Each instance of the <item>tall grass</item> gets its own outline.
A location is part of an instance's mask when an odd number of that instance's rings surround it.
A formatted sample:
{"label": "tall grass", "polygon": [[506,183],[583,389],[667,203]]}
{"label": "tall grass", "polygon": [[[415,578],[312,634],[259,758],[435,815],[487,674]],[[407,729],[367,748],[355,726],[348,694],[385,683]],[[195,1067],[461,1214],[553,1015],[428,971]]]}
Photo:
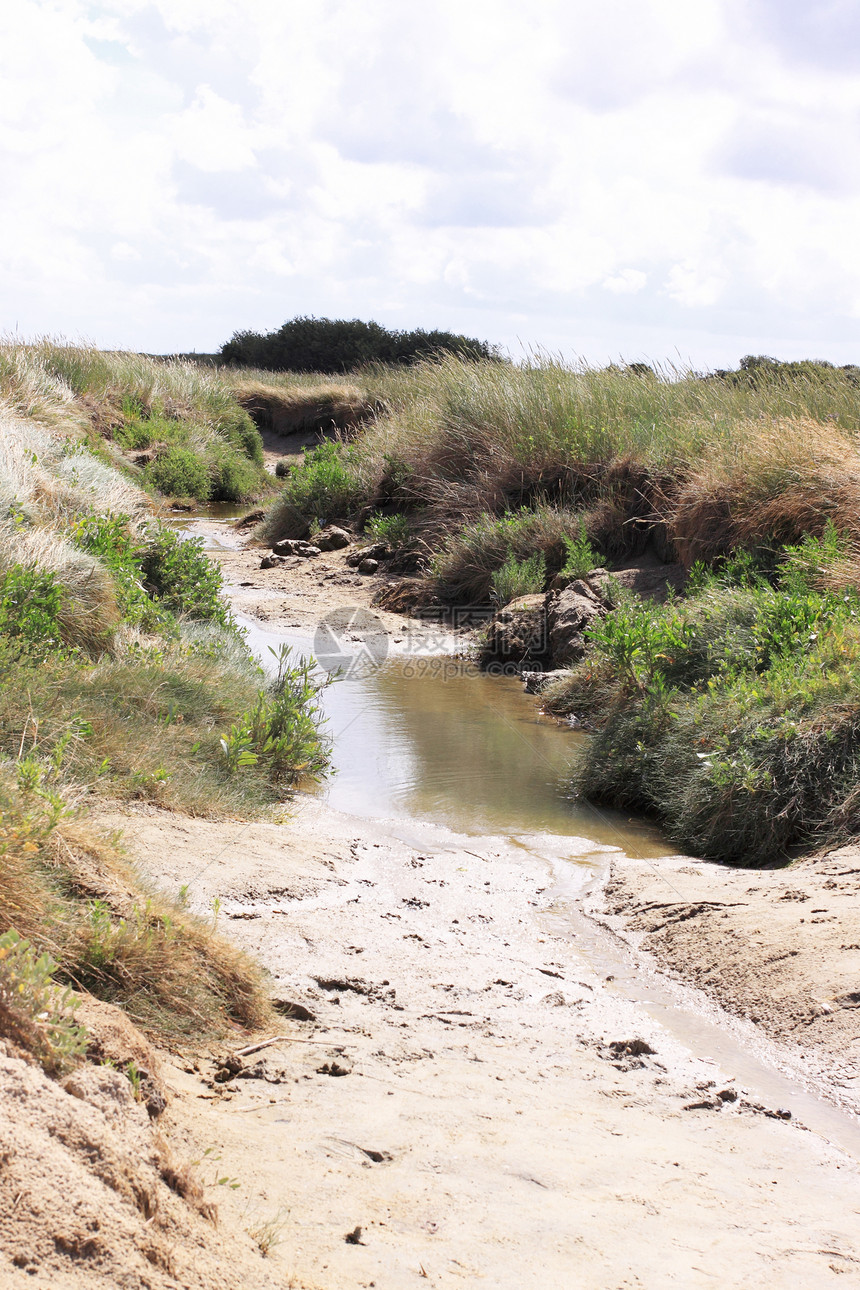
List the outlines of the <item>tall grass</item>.
{"label": "tall grass", "polygon": [[[151,489],[171,495],[189,495],[201,500],[243,500],[263,494],[270,485],[264,470],[260,433],[230,386],[215,370],[179,360],[162,362],[141,354],[101,352],[93,347],[44,339],[28,344],[8,341],[0,344],[0,396],[19,417],[33,419],[72,439],[86,437],[91,448],[140,477],[142,452],[149,464],[142,479]],[[184,474],[177,466],[177,455],[190,464]]]}
{"label": "tall grass", "polygon": [[[455,598],[486,594],[490,579],[510,551],[498,549],[494,520],[553,509],[572,518],[566,537],[575,538],[582,524],[595,550],[609,561],[638,555],[651,544],[663,558],[713,559],[738,547],[798,540],[803,532],[820,532],[828,518],[853,531],[860,508],[860,399],[856,385],[837,369],[816,369],[765,379],[722,380],[671,369],[650,375],[613,367],[599,370],[539,360],[521,367],[464,362],[451,358],[396,372],[372,370],[363,375],[369,393],[383,400],[389,412],[375,419],[356,443],[338,448],[337,487],[308,489],[306,480],[317,464],[294,471],[278,504],[284,514],[306,514],[311,504],[330,518],[356,517],[375,507],[408,513],[413,531],[435,555],[440,593]],[[277,511],[267,525],[267,536],[276,536]],[[556,556],[549,545],[544,549],[550,568]]]}
{"label": "tall grass", "polygon": [[329,761],[314,683],[304,665],[285,658],[276,682],[267,681],[250,656],[221,595],[221,571],[206,558],[199,541],[187,540],[156,522],[147,494],[129,478],[127,453],[144,447],[157,465],[160,444],[188,452],[211,486],[215,471],[257,470],[259,436],[227,387],[194,368],[46,343],[0,347],[0,758],[0,933],[11,931],[51,955],[63,980],[123,1005],[134,1020],[162,1038],[212,1036],[235,1024],[253,1027],[270,1019],[259,971],[209,928],[150,892],[119,852],[87,828],[84,808],[99,797],[143,800],[196,815],[253,817],[301,780],[323,773]]}

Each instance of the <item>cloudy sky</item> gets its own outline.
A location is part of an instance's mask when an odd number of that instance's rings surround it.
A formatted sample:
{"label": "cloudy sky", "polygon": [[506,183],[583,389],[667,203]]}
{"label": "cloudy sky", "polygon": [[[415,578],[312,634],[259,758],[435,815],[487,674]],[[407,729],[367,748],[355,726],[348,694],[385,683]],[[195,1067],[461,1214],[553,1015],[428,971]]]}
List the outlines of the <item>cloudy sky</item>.
{"label": "cloudy sky", "polygon": [[851,0],[343,0],[12,0],[0,12],[0,330],[85,337],[105,346],[155,351],[216,349],[237,328],[271,329],[296,314],[373,318],[391,327],[446,327],[501,343],[516,356],[533,347],[593,359],[683,358],[701,367],[733,364],[746,352],[860,362],[860,5]]}

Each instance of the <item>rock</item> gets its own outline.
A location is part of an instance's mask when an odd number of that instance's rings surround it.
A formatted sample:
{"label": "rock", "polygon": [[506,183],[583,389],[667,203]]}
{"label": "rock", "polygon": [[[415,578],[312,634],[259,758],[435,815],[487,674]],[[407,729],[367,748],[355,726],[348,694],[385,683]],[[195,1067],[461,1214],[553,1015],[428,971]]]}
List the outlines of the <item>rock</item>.
{"label": "rock", "polygon": [[268,569],[282,565],[287,562],[284,557],[275,555],[268,555],[261,558],[260,569]]}
{"label": "rock", "polygon": [[539,694],[554,680],[567,674],[567,669],[561,669],[542,671],[525,671],[521,673],[525,691],[531,694]]}
{"label": "rock", "polygon": [[317,1069],[316,1073],[339,1077],[351,1074],[352,1068],[349,1064],[336,1060],[325,1063]]}
{"label": "rock", "polygon": [[377,542],[363,547],[346,558],[346,563],[352,567],[358,567],[364,559],[382,560],[389,558],[391,554],[391,550],[385,542]]}
{"label": "rock", "polygon": [[365,558],[358,564],[358,573],[367,575],[376,573],[379,567],[378,560],[371,558]]}
{"label": "rock", "polygon": [[525,661],[537,662],[547,656],[547,643],[546,597],[542,594],[533,594],[520,597],[499,611],[490,624],[481,653],[481,665],[485,668],[503,666],[507,664],[516,665]]}
{"label": "rock", "polygon": [[342,549],[348,547],[351,541],[350,536],[344,529],[335,526],[331,526],[315,534],[314,543],[324,552]]}
{"label": "rock", "polygon": [[547,609],[548,647],[552,660],[557,666],[566,665],[579,661],[585,653],[586,643],[584,633],[591,624],[606,611],[604,603],[594,592],[588,582],[578,579],[563,590],[549,594]]}
{"label": "rock", "polygon": [[87,1033],[87,1056],[94,1062],[112,1067],[123,1073],[123,1077],[129,1082],[127,1073],[131,1069],[138,1084],[141,1100],[152,1118],[159,1115],[167,1106],[167,1087],[164,1081],[159,1060],[149,1042],[130,1020],[123,1010],[115,1005],[84,995],[76,1011],[76,1020],[85,1026]]}
{"label": "rock", "polygon": [[666,599],[670,588],[676,591],[683,589],[688,575],[685,566],[679,563],[667,564],[660,562],[653,556],[644,556],[625,567],[613,570],[595,569],[587,574],[587,582],[598,595],[608,597],[613,582],[641,597],[663,603]]}
{"label": "rock", "polygon": [[318,546],[300,539],[285,539],[274,544],[271,552],[277,556],[298,556],[308,558],[317,556],[322,552]]}

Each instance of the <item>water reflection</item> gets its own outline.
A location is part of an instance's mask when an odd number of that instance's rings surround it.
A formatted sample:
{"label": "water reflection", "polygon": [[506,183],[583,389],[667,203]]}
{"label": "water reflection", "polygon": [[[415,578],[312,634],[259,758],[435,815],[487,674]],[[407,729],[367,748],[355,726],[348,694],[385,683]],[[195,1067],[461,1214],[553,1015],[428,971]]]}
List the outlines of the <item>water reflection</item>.
{"label": "water reflection", "polygon": [[624,816],[567,800],[564,783],[571,755],[585,737],[541,715],[533,698],[525,694],[518,678],[487,677],[470,668],[427,669],[410,660],[394,659],[381,669],[363,677],[339,682],[325,694],[337,774],[323,790],[333,806],[356,814],[431,819],[463,832],[550,833],[586,837],[599,843],[623,847],[628,854],[664,855],[667,849],[656,830]]}
{"label": "water reflection", "polygon": [[[322,695],[333,745],[333,774],[317,790],[337,809],[367,817],[430,820],[464,833],[553,834],[619,847],[632,856],[660,856],[670,849],[656,828],[641,820],[567,799],[564,783],[572,753],[588,737],[540,714],[535,698],[526,694],[518,678],[490,677],[455,659],[394,657],[381,668],[335,682]],[[254,621],[240,617],[250,647],[267,668],[273,664],[269,649],[285,641],[299,653],[311,654],[311,642],[296,636],[265,631]]]}

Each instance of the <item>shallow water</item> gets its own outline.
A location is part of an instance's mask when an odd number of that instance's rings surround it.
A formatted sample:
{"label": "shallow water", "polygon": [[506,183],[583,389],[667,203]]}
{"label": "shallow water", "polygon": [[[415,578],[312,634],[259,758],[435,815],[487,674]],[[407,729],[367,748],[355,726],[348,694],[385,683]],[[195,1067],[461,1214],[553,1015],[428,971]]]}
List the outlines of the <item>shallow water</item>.
{"label": "shallow water", "polygon": [[[366,817],[430,820],[462,833],[518,836],[539,833],[568,836],[593,842],[596,851],[609,844],[633,856],[658,856],[670,850],[657,829],[644,822],[571,800],[564,786],[570,762],[585,736],[541,714],[534,698],[526,694],[518,677],[488,677],[462,659],[419,656],[393,657],[382,666],[336,681],[324,691],[323,703],[333,744],[333,774],[318,790],[335,809]],[[285,640],[297,650],[310,654],[311,641],[274,635],[243,619],[251,649],[265,660],[272,642]]]}

